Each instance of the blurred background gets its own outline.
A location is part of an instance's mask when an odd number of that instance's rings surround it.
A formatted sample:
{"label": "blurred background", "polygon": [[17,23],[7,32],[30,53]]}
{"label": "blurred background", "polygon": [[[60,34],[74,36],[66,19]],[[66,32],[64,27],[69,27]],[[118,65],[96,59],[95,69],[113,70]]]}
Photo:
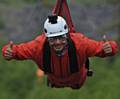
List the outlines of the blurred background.
{"label": "blurred background", "polygon": [[[120,99],[120,75],[120,57],[119,53],[115,56],[107,58],[90,58],[91,64],[90,62],[91,67],[94,71],[93,77],[88,77],[83,87],[79,90],[73,90],[69,88],[63,88],[59,89],[53,88],[48,88],[46,85],[46,76],[40,79],[36,76],[37,67],[35,63],[31,61],[5,61],[2,56],[1,50],[3,46],[11,40],[15,42],[14,43],[18,44],[24,42],[32,40],[43,32],[43,24],[49,14],[51,14],[52,10],[54,7],[57,0],[0,0],[0,99],[51,99],[49,98],[56,99]],[[106,34],[108,40],[116,40],[119,45],[120,39],[120,0],[67,0],[70,10],[74,25],[76,30],[82,33],[90,38],[97,40],[103,40],[103,35]]]}

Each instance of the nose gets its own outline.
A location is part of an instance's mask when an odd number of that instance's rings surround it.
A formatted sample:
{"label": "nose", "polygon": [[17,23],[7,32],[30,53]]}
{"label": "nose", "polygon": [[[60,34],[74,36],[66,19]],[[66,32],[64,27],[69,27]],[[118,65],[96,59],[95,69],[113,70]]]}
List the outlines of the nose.
{"label": "nose", "polygon": [[56,44],[59,44],[60,43],[60,39],[56,39]]}

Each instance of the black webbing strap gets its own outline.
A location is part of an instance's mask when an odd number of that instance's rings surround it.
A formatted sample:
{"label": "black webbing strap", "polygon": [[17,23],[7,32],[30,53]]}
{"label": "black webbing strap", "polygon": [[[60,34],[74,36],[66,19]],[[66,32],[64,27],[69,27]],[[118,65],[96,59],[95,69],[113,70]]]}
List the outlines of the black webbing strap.
{"label": "black webbing strap", "polygon": [[47,41],[46,41],[44,45],[43,52],[43,70],[45,74],[47,73],[51,73],[51,56],[50,47]]}
{"label": "black webbing strap", "polygon": [[90,68],[89,63],[90,65],[89,58],[87,58],[85,65],[87,70],[91,69]]}
{"label": "black webbing strap", "polygon": [[68,39],[68,50],[69,60],[70,68],[70,72],[73,73],[78,72],[78,65],[76,52],[76,48],[73,41],[70,39]]}
{"label": "black webbing strap", "polygon": [[[72,73],[74,73],[78,71],[78,65],[77,60],[76,49],[72,40],[70,39],[68,39],[68,53],[69,57],[70,71]],[[48,43],[49,42],[45,42],[43,50],[43,71],[46,73],[51,73],[51,56],[50,47]]]}

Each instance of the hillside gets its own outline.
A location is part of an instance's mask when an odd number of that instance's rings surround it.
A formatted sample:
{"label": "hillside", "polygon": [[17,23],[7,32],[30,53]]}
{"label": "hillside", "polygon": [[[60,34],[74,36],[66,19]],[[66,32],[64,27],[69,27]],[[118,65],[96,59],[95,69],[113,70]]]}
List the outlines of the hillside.
{"label": "hillside", "polygon": [[[0,15],[1,31],[0,29],[1,36],[9,40],[12,40],[18,42],[34,39],[33,38],[40,34],[43,30],[43,24],[47,16],[47,15],[51,14],[52,9],[54,5],[50,6],[47,4],[49,3],[48,0],[43,1],[45,2],[31,3],[35,0],[29,0],[31,1],[30,3],[26,3],[22,1],[19,3],[15,2],[15,0],[11,0],[14,2],[9,4],[4,3],[0,3],[1,6],[0,7],[1,17]],[[118,35],[118,27],[113,27],[113,24],[117,24],[117,23],[119,19],[119,15],[116,14],[119,12],[118,6],[104,3],[102,4],[90,4],[78,3],[78,1],[77,1],[74,3],[70,3],[70,1],[68,0],[71,14],[76,31],[78,31],[90,37],[101,40],[104,33],[107,32],[108,38],[112,39],[117,37]],[[26,1],[28,0],[24,0]]]}
{"label": "hillside", "polygon": [[[9,40],[13,40],[16,43],[18,43],[31,40],[41,33],[43,30],[43,23],[46,18],[48,14],[50,14],[54,4],[55,4],[55,0],[52,2],[49,0],[0,0],[0,99],[57,99],[120,99],[120,76],[119,78],[120,72],[120,53],[110,58],[103,58],[103,59],[96,57],[90,59],[90,63],[91,67],[94,71],[93,77],[88,77],[83,87],[79,90],[73,90],[69,88],[59,88],[61,89],[52,88],[47,87],[46,75],[41,79],[37,78],[36,73],[37,67],[35,63],[31,61],[18,61],[14,60],[10,61],[5,61],[2,55],[1,50],[4,45],[8,43]],[[73,21],[77,31],[81,32],[88,36],[88,37],[100,40],[102,39],[103,34],[107,32],[108,39],[113,39],[118,40],[118,45],[120,36],[119,33],[119,4],[115,3],[118,0],[68,0],[69,5]],[[112,4],[106,1],[112,2]],[[70,2],[75,1],[72,3]]]}

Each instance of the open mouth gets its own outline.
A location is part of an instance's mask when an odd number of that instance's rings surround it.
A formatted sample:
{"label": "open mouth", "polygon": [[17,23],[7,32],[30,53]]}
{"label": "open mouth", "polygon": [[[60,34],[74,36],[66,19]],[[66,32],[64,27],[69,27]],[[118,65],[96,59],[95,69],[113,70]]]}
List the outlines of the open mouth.
{"label": "open mouth", "polygon": [[63,48],[63,46],[59,45],[58,46],[54,46],[54,49],[57,51],[61,51]]}

